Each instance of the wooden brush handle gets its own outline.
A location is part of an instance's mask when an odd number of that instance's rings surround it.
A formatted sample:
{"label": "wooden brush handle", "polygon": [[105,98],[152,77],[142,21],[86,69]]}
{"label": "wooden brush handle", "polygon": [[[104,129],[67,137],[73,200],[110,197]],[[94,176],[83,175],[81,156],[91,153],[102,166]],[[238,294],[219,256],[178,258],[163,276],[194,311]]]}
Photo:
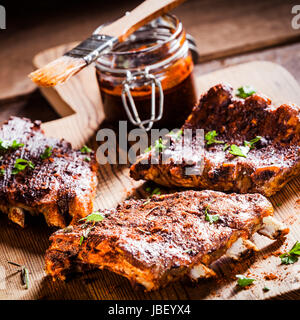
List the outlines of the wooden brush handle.
{"label": "wooden brush handle", "polygon": [[101,29],[101,34],[112,36],[118,38],[120,42],[124,41],[128,36],[144,25],[156,18],[166,13],[176,7],[180,4],[186,0],[146,0],[128,14]]}

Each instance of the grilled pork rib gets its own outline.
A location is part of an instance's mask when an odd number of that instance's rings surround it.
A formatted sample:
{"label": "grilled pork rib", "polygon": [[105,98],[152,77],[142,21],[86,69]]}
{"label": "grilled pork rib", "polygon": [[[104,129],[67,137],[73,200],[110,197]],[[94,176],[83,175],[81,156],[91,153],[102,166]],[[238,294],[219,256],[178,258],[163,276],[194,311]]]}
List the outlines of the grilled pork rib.
{"label": "grilled pork rib", "polygon": [[[203,155],[198,151],[194,136],[191,143],[186,146],[185,152],[182,152],[182,145],[183,137],[172,138],[170,146],[167,150],[168,154],[168,162],[162,162],[161,158],[151,165],[150,159],[155,157],[156,150],[154,149],[141,156],[131,168],[130,175],[136,180],[151,180],[168,187],[173,186],[188,187],[245,193],[253,193],[257,192],[270,197],[279,190],[291,179],[300,174],[300,108],[295,105],[282,105],[278,107],[273,106],[268,98],[258,94],[254,94],[246,99],[233,98],[232,89],[227,85],[218,84],[200,98],[199,104],[195,107],[182,128],[183,134],[186,129],[204,129],[205,134],[215,130],[218,135],[215,139],[225,143],[217,143],[205,144]],[[236,156],[230,153],[230,146],[234,144],[239,147],[257,137],[261,139],[253,144],[246,157]],[[201,160],[204,170],[199,174],[186,174],[186,168],[196,167]],[[179,157],[184,160],[181,164],[175,163]]]}
{"label": "grilled pork rib", "polygon": [[84,217],[91,212],[96,191],[97,180],[96,173],[96,164],[93,154],[83,154],[79,151],[72,150],[71,144],[65,141],[46,137],[41,129],[39,121],[32,122],[24,118],[13,117],[0,128],[0,166],[1,170],[0,181],[0,210],[8,214],[9,219],[24,227],[24,210],[34,214],[42,213],[45,217],[48,226],[64,227],[70,223],[74,223],[80,218]]}
{"label": "grilled pork rib", "polygon": [[[271,203],[260,194],[226,194],[215,191],[187,191],[168,195],[154,196],[148,200],[126,200],[115,209],[103,210],[102,215],[106,217],[100,222],[94,222],[90,221],[63,229],[56,232],[50,237],[51,245],[46,254],[46,272],[54,278],[65,279],[68,273],[77,270],[84,270],[86,266],[90,268],[108,269],[128,278],[133,284],[137,283],[143,285],[148,290],[156,289],[186,275],[193,279],[214,276],[214,271],[209,268],[210,264],[224,254],[234,244],[254,249],[254,245],[248,240],[252,234],[265,228],[265,221],[273,215],[273,209]],[[267,235],[272,238],[288,234],[288,229],[277,221],[269,227]],[[230,256],[235,256],[235,252],[230,252]]]}

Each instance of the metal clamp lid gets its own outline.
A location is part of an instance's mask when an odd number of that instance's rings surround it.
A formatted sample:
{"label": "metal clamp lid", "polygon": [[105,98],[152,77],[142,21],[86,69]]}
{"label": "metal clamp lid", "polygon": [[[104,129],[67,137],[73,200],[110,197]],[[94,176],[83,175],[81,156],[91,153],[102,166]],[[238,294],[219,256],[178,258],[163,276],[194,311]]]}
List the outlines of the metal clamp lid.
{"label": "metal clamp lid", "polygon": [[[149,68],[146,67],[143,71],[133,74],[127,70],[126,75],[126,79],[123,83],[122,95],[121,96],[124,108],[129,119],[132,124],[137,126],[146,131],[150,130],[155,122],[161,120],[163,114],[164,100],[164,95],[161,83],[154,75],[149,73]],[[137,78],[144,78],[146,82],[151,82],[151,114],[150,119],[146,120],[141,120],[138,112],[133,98],[130,91],[134,83]],[[191,35],[187,35],[188,47],[191,52],[194,65],[198,62],[199,55],[195,41]],[[158,88],[159,98],[158,116],[156,118],[156,87]],[[129,104],[128,106],[127,98],[128,98]]]}
{"label": "metal clamp lid", "polygon": [[[153,126],[154,122],[158,121],[162,118],[164,101],[164,96],[162,86],[160,80],[156,79],[154,75],[149,73],[149,69],[145,67],[145,70],[134,75],[129,71],[127,71],[127,77],[125,81],[123,81],[123,88],[121,96],[124,107],[127,115],[129,119],[132,124],[138,126],[148,132]],[[130,91],[134,83],[138,79],[145,79],[145,83],[151,83],[151,114],[150,119],[146,120],[141,120],[138,112],[133,98]],[[156,118],[156,87],[158,88],[159,96],[159,102],[158,115]],[[127,102],[128,97],[129,106]],[[146,123],[148,126],[145,127]]]}

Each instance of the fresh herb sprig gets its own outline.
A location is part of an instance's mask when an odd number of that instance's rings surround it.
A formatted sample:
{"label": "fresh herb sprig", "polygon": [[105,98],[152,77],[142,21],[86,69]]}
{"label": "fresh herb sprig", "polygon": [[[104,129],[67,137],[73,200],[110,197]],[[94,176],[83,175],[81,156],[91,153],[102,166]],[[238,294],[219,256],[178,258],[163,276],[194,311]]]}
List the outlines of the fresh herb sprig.
{"label": "fresh herb sprig", "polygon": [[161,137],[159,139],[155,141],[155,147],[154,145],[155,151],[160,153],[163,152],[164,149],[166,149],[166,147],[163,143],[163,141]]}
{"label": "fresh herb sprig", "polygon": [[89,227],[85,229],[84,230],[82,236],[80,237],[79,244],[81,246],[84,240],[87,239],[89,234],[93,228],[92,226],[90,227]]}
{"label": "fresh herb sprig", "polygon": [[152,145],[151,145],[145,149],[144,152],[145,153],[147,153],[151,151],[152,149]]}
{"label": "fresh herb sprig", "polygon": [[239,87],[236,92],[236,96],[240,97],[244,99],[254,94],[255,92],[256,94],[256,90],[251,86],[250,86],[244,85],[246,86]]}
{"label": "fresh herb sprig", "polygon": [[245,139],[244,144],[245,147],[250,147],[248,148],[252,149],[256,146],[253,145],[262,139],[262,137],[260,136],[256,136],[256,137],[250,140],[251,141],[246,141]]}
{"label": "fresh herb sprig", "polygon": [[300,242],[298,241],[296,241],[296,242],[292,248],[288,253],[285,253],[279,256],[281,259],[281,263],[284,264],[289,265],[287,264],[292,264],[298,261],[298,256],[300,256]]}
{"label": "fresh herb sprig", "polygon": [[148,234],[146,235],[151,235],[151,232],[145,230],[141,228],[137,227],[136,229],[143,233]]}
{"label": "fresh herb sprig", "polygon": [[87,216],[79,220],[80,221],[84,221],[82,220],[87,221],[98,222],[102,221],[105,217],[98,211],[96,211]]}
{"label": "fresh herb sprig", "polygon": [[28,269],[24,266],[22,266],[21,271],[21,275],[23,284],[25,287],[25,289],[29,289],[29,273]]}
{"label": "fresh herb sprig", "polygon": [[80,238],[79,245],[81,246],[84,240],[84,236],[81,236]]}
{"label": "fresh herb sprig", "polygon": [[20,172],[24,170],[28,167],[31,169],[34,169],[35,167],[35,165],[29,160],[24,159],[20,158],[18,159],[16,159],[13,170],[12,169],[12,174],[14,175],[19,173]]}
{"label": "fresh herb sprig", "polygon": [[25,289],[29,289],[29,272],[27,268],[23,265],[18,264],[14,262],[8,261],[9,264],[16,266],[22,269],[18,270],[19,271],[21,275],[21,279],[22,283],[25,287]]}
{"label": "fresh herb sprig", "polygon": [[223,151],[225,151],[231,146],[227,143],[226,143],[223,148]]}
{"label": "fresh herb sprig", "polygon": [[[256,137],[252,139],[249,141],[244,140],[244,146],[238,146],[234,144],[230,146],[230,148],[229,152],[235,156],[243,157],[247,157],[248,152],[252,149],[255,148],[255,143],[256,143],[263,137],[259,136],[256,136]],[[225,151],[229,146],[230,145],[226,144],[223,149]]]}
{"label": "fresh herb sprig", "polygon": [[50,158],[50,157],[52,154],[52,147],[50,146],[48,147],[46,147],[46,148],[42,154],[41,154],[40,158],[43,160]]}
{"label": "fresh herb sprig", "polygon": [[149,193],[152,195],[150,196],[157,195],[161,195],[161,191],[159,187],[154,188],[153,191],[151,187],[147,187],[145,190]]}
{"label": "fresh herb sprig", "polygon": [[14,139],[10,146],[10,148],[14,149],[14,150],[24,146],[24,144],[23,143],[19,143],[15,140]]}
{"label": "fresh herb sprig", "polygon": [[183,132],[182,130],[174,131],[172,130],[169,134],[169,136],[173,138],[175,140],[179,140],[183,133]]}
{"label": "fresh herb sprig", "polygon": [[89,146],[84,145],[80,150],[80,152],[84,154],[89,153],[93,152],[91,151],[93,150],[88,147]]}
{"label": "fresh herb sprig", "polygon": [[246,153],[245,155],[244,153],[241,149],[241,148],[234,144],[230,146],[230,151],[229,151],[232,155],[242,157],[246,157]]}
{"label": "fresh herb sprig", "polygon": [[[79,245],[81,246],[84,240],[87,239],[90,233],[94,228],[94,223],[102,221],[105,217],[98,211],[96,211],[91,214],[79,220],[80,221],[85,220],[85,222],[85,223],[81,225],[83,230],[83,232],[81,236],[79,241]],[[92,225],[88,225],[86,222],[93,222],[93,224]]]}
{"label": "fresh herb sprig", "polygon": [[19,143],[15,140],[14,140],[11,142],[4,141],[0,140],[0,150],[6,151],[11,148],[11,149],[15,150],[19,148],[19,147],[23,147],[24,145],[23,143]]}
{"label": "fresh herb sprig", "polygon": [[[154,146],[154,150],[158,153],[164,152],[162,151],[167,148],[166,144],[165,146],[161,137],[155,141]],[[174,131],[173,130],[169,132],[168,136],[174,139],[174,140],[178,140],[182,136],[183,132],[182,130]],[[145,149],[144,152],[145,153],[147,153],[151,151],[153,147],[151,144],[150,146]]]}
{"label": "fresh herb sprig", "polygon": [[245,277],[247,276],[241,275],[236,275],[237,280],[238,278],[237,283],[238,285],[243,288],[247,286],[252,284],[255,280],[256,279]]}
{"label": "fresh herb sprig", "polygon": [[[102,221],[105,217],[98,211],[95,211],[87,216],[79,220],[79,221],[83,221],[87,222],[91,221],[94,222],[98,222]],[[89,234],[93,228],[93,226],[90,226],[84,230],[82,235],[79,240],[79,245],[81,246],[85,238],[86,240]],[[85,222],[82,226],[85,228],[87,225]]]}
{"label": "fresh herb sprig", "polygon": [[[89,215],[79,220],[79,221],[92,222],[101,222],[105,218],[99,211],[95,211]],[[90,232],[93,228],[93,226],[89,226],[91,227],[86,228],[83,232],[82,236],[80,237],[79,244],[81,246],[84,240],[85,239],[87,238]],[[87,225],[85,222],[82,226],[85,228]]]}
{"label": "fresh herb sprig", "polygon": [[216,143],[219,144],[223,144],[224,142],[225,141],[217,140],[214,138],[218,136],[218,133],[214,130],[212,131],[210,131],[205,134],[205,140],[207,141],[206,144],[209,145]]}
{"label": "fresh herb sprig", "polygon": [[[161,137],[159,139],[155,141],[154,146],[154,150],[158,153],[164,152],[163,151],[165,148],[166,150],[166,146],[163,143],[163,141]],[[151,144],[150,146],[145,149],[144,152],[145,153],[147,153],[151,151],[153,147],[152,146]]]}
{"label": "fresh herb sprig", "polygon": [[216,222],[220,219],[220,216],[218,214],[214,215],[212,215],[208,213],[209,207],[206,207],[205,210],[205,220],[209,222],[211,224],[215,223]]}

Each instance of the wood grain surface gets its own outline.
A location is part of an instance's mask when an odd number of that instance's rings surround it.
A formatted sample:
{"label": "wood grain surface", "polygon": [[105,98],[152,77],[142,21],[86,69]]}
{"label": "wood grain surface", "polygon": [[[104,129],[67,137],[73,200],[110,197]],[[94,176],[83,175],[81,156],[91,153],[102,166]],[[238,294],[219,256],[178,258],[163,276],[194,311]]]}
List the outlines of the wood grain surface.
{"label": "wood grain surface", "polygon": [[181,4],[185,0],[146,0],[138,6],[129,12],[123,15],[122,17],[103,27],[101,31],[103,34],[111,36],[119,39],[119,41],[125,41],[132,33],[136,31],[143,26],[163,15],[170,12],[173,9]]}
{"label": "wood grain surface", "polygon": [[[300,263],[288,266],[281,265],[279,257],[271,254],[276,250],[287,251],[295,242],[300,233],[300,209],[299,205],[300,191],[300,181],[299,176],[269,200],[274,204],[276,217],[290,226],[290,233],[284,243],[279,241],[273,242],[258,235],[254,235],[254,241],[261,251],[256,255],[234,264],[229,259],[222,259],[213,266],[219,276],[218,280],[209,280],[201,281],[197,284],[181,281],[174,283],[163,289],[149,293],[133,290],[126,279],[108,271],[94,271],[66,282],[53,282],[44,274],[44,253],[49,244],[48,239],[51,232],[46,226],[42,218],[33,218],[28,220],[28,227],[23,230],[8,222],[5,215],[0,215],[0,265],[4,267],[6,275],[6,290],[0,290],[0,297],[8,299],[263,299],[275,297],[285,294],[295,295],[300,286]],[[71,109],[71,114],[58,120],[43,124],[48,136],[64,136],[77,147],[89,140],[92,147],[97,148],[94,132],[103,119],[103,115],[93,68],[89,68],[66,84],[57,88],[56,94]],[[252,85],[258,90],[271,97],[275,104],[291,102],[300,104],[300,89],[296,80],[281,66],[268,62],[253,62],[228,68],[201,76],[197,78],[198,91],[202,92],[211,86],[221,82],[229,82],[234,88],[247,83]],[[95,208],[106,208],[115,206],[129,196],[146,197],[143,183],[134,181],[128,177],[128,167],[105,165],[99,171],[100,178]],[[22,289],[19,275],[14,267],[7,264],[7,260],[26,265],[30,271],[30,290]],[[236,287],[235,273],[249,274],[256,279],[255,284],[247,290],[241,290]],[[271,290],[266,293],[262,290],[265,285]],[[61,102],[55,107],[59,111]],[[175,190],[162,190],[169,193]]]}
{"label": "wood grain surface", "polygon": [[[1,50],[0,55],[0,101],[20,98],[22,99],[37,87],[27,78],[27,74],[32,71],[32,57],[42,50],[65,43],[85,39],[98,26],[106,22],[115,20],[127,11],[131,10],[142,1],[137,0],[123,1],[96,1],[87,0],[81,4],[77,3],[73,6],[64,5],[56,3],[56,10],[51,10],[40,12],[29,6],[30,0],[19,6],[20,16],[13,21],[14,12],[18,9],[8,7],[9,17],[7,30],[1,30],[0,35]],[[246,52],[298,40],[300,39],[300,30],[293,30],[291,26],[291,9],[297,2],[293,0],[255,0],[251,1],[235,0],[188,0],[173,11],[183,22],[185,28],[195,39],[198,45],[200,53],[200,62]]]}

